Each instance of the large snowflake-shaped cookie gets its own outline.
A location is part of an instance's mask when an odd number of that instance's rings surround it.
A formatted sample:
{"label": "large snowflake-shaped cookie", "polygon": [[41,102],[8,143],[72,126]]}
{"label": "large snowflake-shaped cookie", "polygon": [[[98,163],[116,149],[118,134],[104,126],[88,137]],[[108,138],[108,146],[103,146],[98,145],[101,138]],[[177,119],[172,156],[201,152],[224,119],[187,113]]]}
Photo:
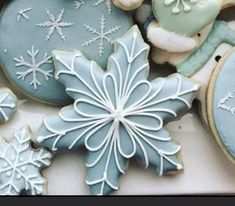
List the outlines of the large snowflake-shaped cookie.
{"label": "large snowflake-shaped cookie", "polygon": [[46,180],[41,176],[40,171],[42,167],[50,165],[52,155],[47,151],[43,149],[36,151],[32,150],[30,146],[30,141],[31,137],[29,129],[25,127],[15,133],[14,137],[11,143],[7,143],[4,141],[0,141],[0,195],[19,195],[24,189],[28,192],[33,195],[38,195],[44,193]]}
{"label": "large snowflake-shaped cookie", "polygon": [[104,72],[94,61],[90,61],[78,52],[72,53],[53,51],[54,55],[56,70],[56,78],[64,84],[67,92],[75,101],[73,106],[62,109],[57,116],[47,117],[39,132],[38,142],[54,151],[65,149],[75,149],[84,145],[89,152],[87,163],[88,171],[86,182],[90,187],[92,194],[101,195],[107,194],[118,189],[118,178],[121,173],[125,173],[127,160],[135,156],[147,167],[150,165],[154,167],[156,171],[159,175],[175,171],[182,170],[182,166],[176,158],[181,146],[173,142],[169,133],[163,126],[164,122],[176,117],[178,113],[190,108],[196,92],[199,87],[187,79],[179,75],[173,75],[168,78],[160,78],[150,82],[147,79],[149,67],[148,60],[149,46],[145,44],[137,27],[135,25],[128,33],[121,38],[115,41],[115,50],[109,59],[107,72]]}

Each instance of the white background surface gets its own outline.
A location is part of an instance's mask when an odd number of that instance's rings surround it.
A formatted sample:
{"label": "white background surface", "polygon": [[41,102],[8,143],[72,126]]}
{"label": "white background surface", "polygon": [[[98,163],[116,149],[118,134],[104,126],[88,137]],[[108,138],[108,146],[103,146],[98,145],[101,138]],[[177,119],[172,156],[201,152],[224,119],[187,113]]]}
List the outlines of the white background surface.
{"label": "white background surface", "polygon": [[[226,157],[218,147],[214,139],[202,124],[197,115],[196,106],[193,110],[178,121],[168,124],[167,127],[171,134],[182,146],[182,150],[181,154],[185,169],[184,173],[174,176],[158,177],[152,169],[145,169],[138,164],[135,160],[130,161],[129,169],[126,175],[120,178],[120,190],[112,194],[115,195],[133,195],[144,194],[142,195],[183,194],[235,194],[235,167]],[[43,171],[44,176],[48,179],[48,193],[51,195],[90,195],[89,190],[84,181],[86,173],[85,162],[85,151],[79,151],[79,152],[59,154],[55,156],[55,158],[51,166]],[[25,125],[30,125],[33,132],[36,132],[41,123],[44,116],[55,113],[59,108],[37,103],[24,97],[17,93],[19,100],[17,113],[11,121],[3,125],[0,125],[0,136],[11,137],[15,130]],[[0,84],[4,86],[9,86],[8,82],[0,72]]]}

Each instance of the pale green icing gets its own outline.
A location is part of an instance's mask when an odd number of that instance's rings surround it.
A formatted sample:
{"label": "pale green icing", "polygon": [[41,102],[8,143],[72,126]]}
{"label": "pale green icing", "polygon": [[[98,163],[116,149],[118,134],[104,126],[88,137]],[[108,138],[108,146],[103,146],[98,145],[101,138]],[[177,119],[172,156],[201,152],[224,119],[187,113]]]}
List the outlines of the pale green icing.
{"label": "pale green icing", "polygon": [[[192,36],[199,32],[206,26],[210,24],[215,19],[218,14],[220,10],[220,4],[218,0],[179,0],[153,0],[152,2],[153,12],[155,16],[159,22],[161,27],[169,31],[182,35],[188,36]],[[176,11],[176,8],[178,8],[178,13],[174,13],[173,11]],[[187,11],[183,8],[186,7]],[[180,5],[177,7],[178,3]],[[187,8],[186,6],[187,3]]]}
{"label": "pale green icing", "polygon": [[234,135],[235,113],[235,83],[234,79],[235,73],[235,53],[232,53],[225,62],[217,76],[213,93],[212,102],[213,100],[213,108],[212,113],[217,132],[219,137],[223,144],[223,146],[235,160],[235,139]]}
{"label": "pale green icing", "polygon": [[1,88],[0,91],[0,122],[6,122],[14,115],[16,111],[17,97],[7,88]]}
{"label": "pale green icing", "polygon": [[67,93],[75,100],[74,104],[61,110],[58,115],[50,117],[46,117],[38,133],[38,142],[53,151],[75,149],[84,145],[88,152],[87,166],[88,170],[86,181],[93,195],[104,195],[118,189],[119,183],[118,184],[119,174],[126,172],[127,160],[135,156],[147,167],[151,165],[159,176],[172,171],[182,170],[182,166],[176,158],[181,146],[173,142],[170,135],[163,125],[167,121],[175,119],[179,113],[186,111],[190,108],[196,92],[200,87],[181,75],[175,74],[167,78],[160,78],[156,79],[151,82],[147,80],[149,69],[148,59],[149,47],[143,40],[137,26],[134,26],[128,33],[114,42],[114,53],[109,57],[108,68],[105,73],[96,63],[89,60],[79,52],[73,52],[53,51],[56,70],[56,78],[65,85]]}
{"label": "pale green icing", "polygon": [[216,21],[212,29],[204,43],[185,60],[181,63],[176,66],[177,70],[177,72],[182,74],[185,76],[189,77],[193,75],[197,72],[206,64],[220,44],[225,43],[235,46],[235,31],[229,27],[227,23],[222,21]]}
{"label": "pale green icing", "polygon": [[[67,0],[12,0],[7,3],[2,12],[0,22],[0,61],[7,76],[21,91],[32,97],[42,101],[57,104],[69,104],[73,100],[67,96],[64,90],[64,86],[54,79],[54,68],[51,57],[51,50],[56,49],[69,50],[67,51],[81,50],[90,59],[96,60],[102,67],[106,67],[108,58],[112,51],[111,41],[123,34],[133,25],[130,15],[112,5],[112,3],[108,4],[104,1],[92,0],[81,1]],[[34,70],[30,70],[33,66]],[[36,74],[34,78],[32,74]]]}
{"label": "pale green icing", "polygon": [[41,195],[46,193],[46,180],[41,176],[40,171],[42,168],[50,165],[52,156],[48,151],[42,149],[35,151],[30,147],[31,141],[30,142],[31,136],[29,128],[25,127],[15,132],[13,139],[10,143],[7,143],[3,140],[1,140],[0,145],[0,195],[20,195],[21,192],[24,191],[31,195]]}

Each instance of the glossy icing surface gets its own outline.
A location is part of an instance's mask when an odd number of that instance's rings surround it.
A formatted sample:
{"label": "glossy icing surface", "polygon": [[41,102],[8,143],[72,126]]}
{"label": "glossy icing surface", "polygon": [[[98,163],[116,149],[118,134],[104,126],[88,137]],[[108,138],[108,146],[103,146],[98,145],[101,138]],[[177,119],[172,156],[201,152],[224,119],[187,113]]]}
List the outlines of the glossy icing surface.
{"label": "glossy icing surface", "polygon": [[66,107],[60,111],[58,115],[45,118],[44,123],[39,131],[37,140],[41,145],[45,146],[53,151],[75,149],[84,145],[89,153],[87,161],[88,172],[86,182],[89,186],[92,194],[99,195],[104,195],[118,189],[119,185],[118,181],[120,174],[125,173],[128,159],[136,156],[146,167],[153,166],[157,174],[162,175],[170,172],[182,170],[182,166],[176,158],[181,146],[173,142],[171,137],[167,130],[163,126],[165,122],[174,119],[181,112],[189,109],[199,87],[188,79],[176,74],[166,78],[158,78],[151,82],[147,81],[149,67],[148,60],[149,46],[145,44],[137,27],[135,26],[125,35],[121,38],[115,41],[114,52],[110,57],[106,73],[94,62],[87,59],[79,52],[72,53],[59,51],[55,51],[54,55],[56,70],[56,78],[64,84],[67,92],[75,101],[73,106]]}
{"label": "glossy icing surface", "polygon": [[206,64],[213,54],[219,45],[223,43],[226,43],[230,45],[235,46],[235,31],[233,28],[229,27],[228,23],[223,21],[216,21],[208,37],[200,47],[196,50],[185,60],[176,66],[178,72],[184,75],[185,76],[190,77],[196,73]]}
{"label": "glossy icing surface", "polygon": [[152,7],[153,5],[153,11],[162,28],[175,33],[188,36],[192,36],[201,30],[206,26],[210,24],[215,19],[218,14],[220,10],[220,4],[218,0],[153,0]]}
{"label": "glossy icing surface", "polygon": [[211,105],[212,105],[211,111],[207,111],[210,113],[211,112],[213,120],[216,130],[218,137],[222,143],[226,151],[231,155],[234,160],[235,156],[235,139],[234,134],[235,112],[235,83],[234,79],[235,71],[235,54],[234,50],[224,61],[221,68],[217,74],[214,84],[213,94],[210,99],[206,99],[212,101]]}
{"label": "glossy icing surface", "polygon": [[26,127],[20,130],[15,132],[13,139],[11,143],[6,143],[3,139],[0,143],[0,195],[19,195],[25,189],[29,194],[34,195],[40,195],[46,193],[45,188],[46,184],[46,180],[41,176],[40,172],[41,168],[50,165],[52,155],[47,151],[43,149],[36,151],[32,150],[30,146],[30,142],[31,136],[29,129]]}
{"label": "glossy icing surface", "polygon": [[66,95],[63,85],[57,82],[54,78],[54,67],[52,63],[51,50],[56,49],[65,49],[69,51],[80,50],[90,59],[96,60],[102,67],[106,66],[108,57],[112,51],[111,41],[126,32],[132,25],[132,21],[129,15],[113,6],[111,2],[92,0],[85,1],[61,0],[18,0],[16,1],[9,1],[3,10],[1,16],[0,27],[1,31],[0,38],[0,60],[4,70],[10,80],[21,90],[28,95],[41,101],[58,104],[67,104],[73,100]]}

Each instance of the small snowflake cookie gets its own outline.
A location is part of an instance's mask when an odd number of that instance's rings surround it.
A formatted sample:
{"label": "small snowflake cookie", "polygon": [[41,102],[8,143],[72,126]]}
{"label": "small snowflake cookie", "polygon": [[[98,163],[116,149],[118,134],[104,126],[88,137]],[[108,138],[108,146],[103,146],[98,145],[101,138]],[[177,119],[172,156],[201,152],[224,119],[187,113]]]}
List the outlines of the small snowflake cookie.
{"label": "small snowflake cookie", "polygon": [[10,143],[6,142],[3,139],[0,143],[0,195],[19,195],[24,191],[32,195],[41,195],[46,193],[46,180],[41,176],[40,171],[43,167],[49,166],[51,161],[52,156],[51,153],[43,149],[37,150],[39,151],[33,150],[30,146],[30,142],[31,136],[28,126],[18,131],[16,131],[12,140]]}
{"label": "small snowflake cookie", "polygon": [[235,1],[207,0],[153,0],[152,5],[148,5],[152,8],[152,11],[147,17],[145,13],[146,9],[145,8],[147,4],[142,8],[137,11],[137,18],[144,24],[146,31],[146,35],[149,40],[154,46],[170,52],[176,52],[178,53],[191,51],[197,47],[200,42],[200,39],[197,34],[206,27],[214,22],[215,19],[221,10],[232,5],[234,5]]}
{"label": "small snowflake cookie", "polygon": [[15,114],[16,110],[17,102],[17,98],[10,89],[6,88],[1,88],[0,91],[0,123],[4,123],[6,122]]}
{"label": "small snowflake cookie", "polygon": [[65,92],[64,86],[54,79],[54,66],[52,60],[51,51],[54,49],[61,49],[71,51],[81,50],[90,59],[97,61],[102,67],[106,67],[107,60],[112,51],[111,41],[123,34],[133,25],[131,17],[126,13],[115,7],[110,0],[67,0],[39,0],[35,1],[29,0],[14,0],[7,3],[4,8],[1,15],[0,28],[1,32],[0,37],[0,61],[7,76],[11,81],[16,86],[27,95],[35,99],[48,103],[64,105],[71,103],[72,100]]}
{"label": "small snowflake cookie", "polygon": [[53,51],[55,61],[56,73],[56,78],[65,85],[67,93],[75,100],[73,105],[66,107],[60,111],[58,115],[50,117],[46,117],[38,133],[37,142],[53,151],[62,150],[70,150],[85,146],[88,152],[88,157],[86,165],[88,169],[86,181],[90,188],[91,193],[95,195],[105,195],[119,188],[118,180],[120,175],[126,173],[128,159],[136,156],[145,167],[152,166],[158,175],[180,171],[184,168],[177,157],[181,147],[173,141],[169,133],[164,127],[165,123],[177,117],[180,113],[190,109],[192,101],[199,87],[198,85],[180,75],[176,74],[165,78],[158,78],[151,82],[147,80],[149,69],[148,57],[149,47],[143,40],[137,26],[134,26],[126,35],[114,41],[114,52],[109,58],[107,70],[104,72],[96,62],[89,60],[79,52],[75,52]]}

